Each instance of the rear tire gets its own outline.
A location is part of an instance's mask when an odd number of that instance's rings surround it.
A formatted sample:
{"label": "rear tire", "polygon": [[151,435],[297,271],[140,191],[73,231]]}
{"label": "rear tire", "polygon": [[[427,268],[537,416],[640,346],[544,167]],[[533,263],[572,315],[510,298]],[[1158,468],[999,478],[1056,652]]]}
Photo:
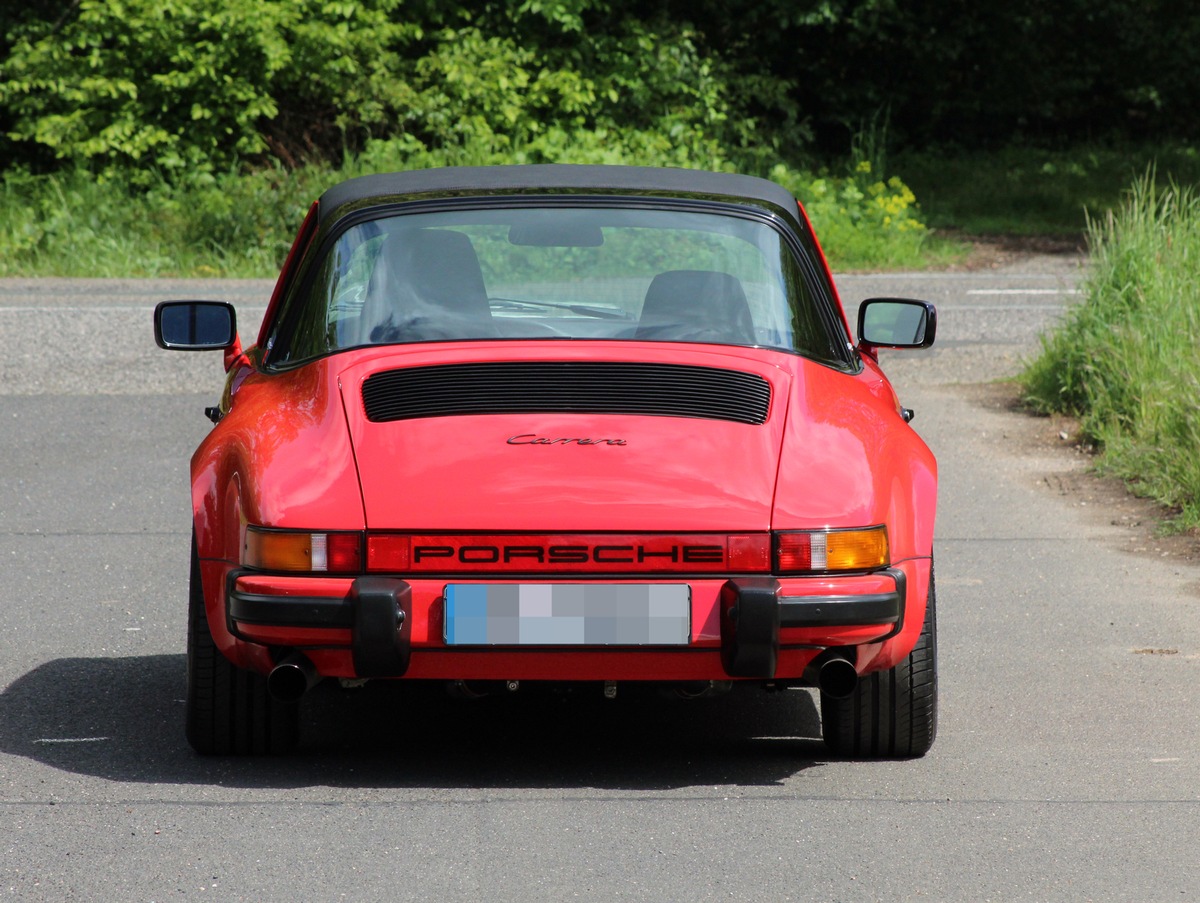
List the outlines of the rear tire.
{"label": "rear tire", "polygon": [[299,705],[294,703],[282,703],[269,695],[265,676],[235,667],[220,651],[213,640],[206,614],[196,542],[193,535],[190,584],[187,653],[186,736],[194,750],[203,755],[270,755],[287,753],[294,749],[299,740]]}
{"label": "rear tire", "polygon": [[844,700],[821,695],[823,737],[827,747],[836,754],[854,758],[909,758],[922,756],[930,749],[936,736],[938,691],[937,676],[936,598],[932,566],[923,628],[916,645],[908,657],[891,670],[872,673],[861,678],[853,694]]}

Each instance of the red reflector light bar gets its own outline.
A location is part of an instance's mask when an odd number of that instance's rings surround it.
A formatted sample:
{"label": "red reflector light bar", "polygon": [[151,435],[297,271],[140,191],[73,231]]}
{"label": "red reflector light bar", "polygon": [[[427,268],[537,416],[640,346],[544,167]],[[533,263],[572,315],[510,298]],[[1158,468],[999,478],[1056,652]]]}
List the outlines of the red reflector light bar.
{"label": "red reflector light bar", "polygon": [[487,573],[687,573],[766,572],[770,571],[771,545],[770,534],[683,534],[661,535],[629,534],[453,534],[377,534],[367,537],[367,571],[443,574]]}

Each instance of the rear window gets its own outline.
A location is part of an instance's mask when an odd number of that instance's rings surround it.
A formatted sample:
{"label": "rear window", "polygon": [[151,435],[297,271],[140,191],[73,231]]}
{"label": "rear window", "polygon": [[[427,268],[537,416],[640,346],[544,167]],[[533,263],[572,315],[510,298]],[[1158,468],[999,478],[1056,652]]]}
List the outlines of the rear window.
{"label": "rear window", "polygon": [[321,262],[306,297],[294,300],[272,340],[271,360],[276,366],[297,363],[344,349],[383,344],[516,339],[685,342],[764,347],[800,353],[823,361],[844,363],[846,339],[829,310],[812,297],[789,245],[775,228],[758,218],[670,209],[553,206],[544,208],[459,209],[401,215],[357,223],[343,232]]}

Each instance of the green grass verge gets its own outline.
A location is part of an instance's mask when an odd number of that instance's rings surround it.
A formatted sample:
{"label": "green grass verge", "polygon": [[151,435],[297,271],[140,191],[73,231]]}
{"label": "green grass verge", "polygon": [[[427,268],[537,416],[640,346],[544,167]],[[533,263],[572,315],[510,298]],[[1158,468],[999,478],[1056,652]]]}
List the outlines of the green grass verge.
{"label": "green grass verge", "polygon": [[591,132],[580,136],[556,134],[543,146],[428,150],[411,141],[376,142],[337,170],[322,167],[272,168],[214,176],[206,174],[174,184],[145,173],[99,180],[85,170],[38,177],[11,171],[0,176],[0,276],[136,277],[153,276],[273,277],[306,210],[323,189],[343,179],[369,173],[445,165],[478,165],[511,162],[631,163],[725,170],[758,171],[785,185],[804,202],[833,265],[841,269],[921,268],[932,258],[962,256],[959,248],[930,240],[912,193],[898,178],[882,178],[863,160],[843,173],[811,172],[748,157],[740,167],[708,141],[685,143],[646,133],[603,135]]}
{"label": "green grass verge", "polygon": [[934,229],[956,229],[970,234],[1041,235],[1083,234],[1088,214],[1095,217],[1119,206],[1130,184],[1152,167],[1160,184],[1200,182],[1200,149],[1183,146],[1129,146],[1125,147],[1080,147],[1059,151],[1014,147],[999,151],[903,153],[892,158],[893,169],[901,174],[920,200],[925,223]]}
{"label": "green grass verge", "polygon": [[1036,410],[1065,412],[1079,416],[1084,433],[1101,448],[1100,467],[1127,480],[1134,491],[1179,511],[1175,524],[1182,529],[1200,526],[1200,287],[1200,198],[1194,188],[1158,184],[1151,173],[1138,180],[1121,208],[1089,222],[1092,261],[1083,303],[1071,311],[1062,327],[1044,338],[1040,356],[1021,375],[1025,399]]}

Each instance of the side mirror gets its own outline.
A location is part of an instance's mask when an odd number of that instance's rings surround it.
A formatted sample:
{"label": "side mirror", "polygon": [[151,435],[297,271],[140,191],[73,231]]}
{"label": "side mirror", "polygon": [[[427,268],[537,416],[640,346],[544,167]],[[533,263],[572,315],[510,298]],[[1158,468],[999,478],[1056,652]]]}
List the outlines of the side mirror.
{"label": "side mirror", "polygon": [[877,298],[863,301],[859,308],[858,319],[858,331],[860,347],[925,348],[933,344],[936,332],[937,315],[935,306],[928,302],[916,300],[889,298]]}
{"label": "side mirror", "polygon": [[163,349],[193,351],[223,349],[228,349],[237,342],[236,317],[233,306],[227,302],[205,301],[167,301],[157,304],[154,313],[155,342]]}

